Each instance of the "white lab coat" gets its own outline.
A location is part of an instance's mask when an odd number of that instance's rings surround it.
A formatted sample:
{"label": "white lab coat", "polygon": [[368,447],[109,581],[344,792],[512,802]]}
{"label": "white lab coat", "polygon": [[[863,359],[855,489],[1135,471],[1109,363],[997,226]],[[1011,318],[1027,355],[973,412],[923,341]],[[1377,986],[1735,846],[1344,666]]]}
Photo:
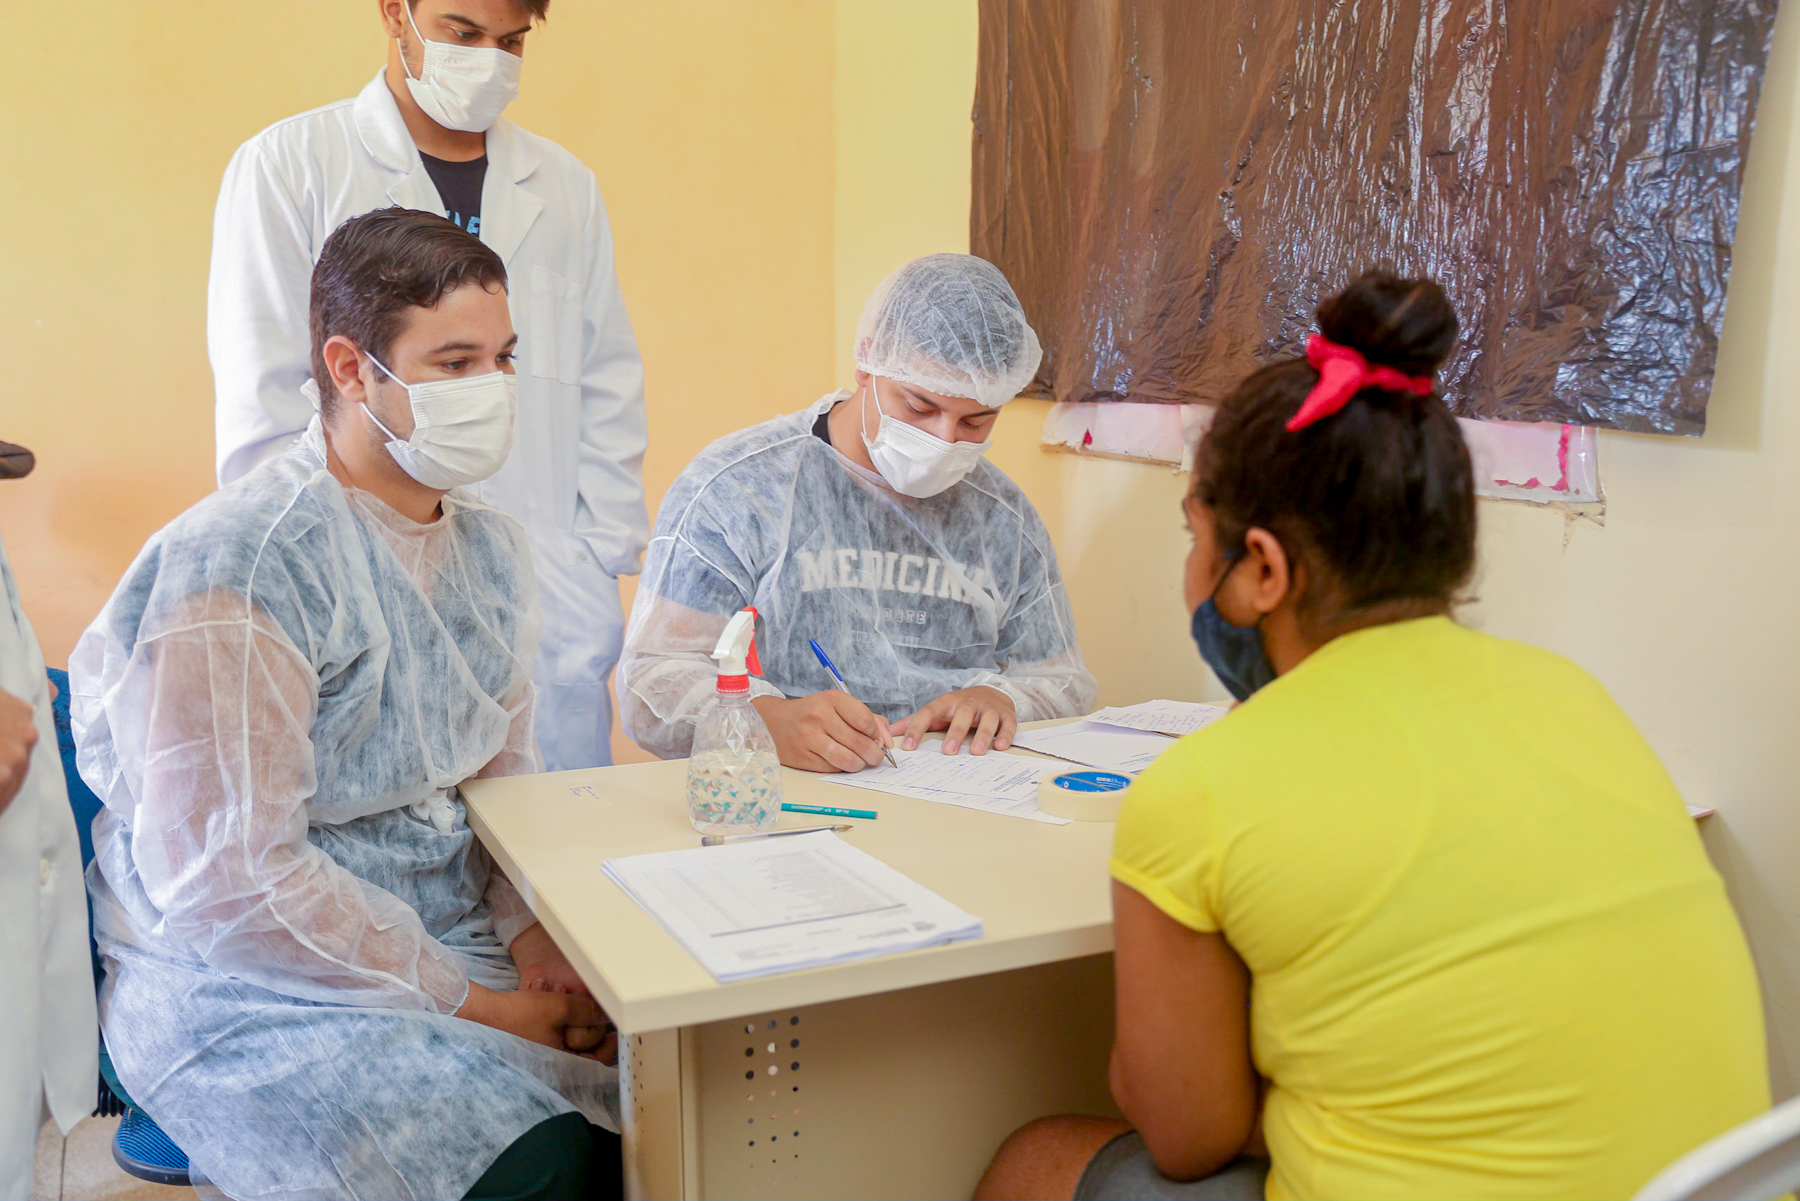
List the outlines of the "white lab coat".
{"label": "white lab coat", "polygon": [[46,1109],[65,1134],[96,1105],[98,1071],[97,1025],[81,851],[65,787],[41,649],[23,612],[4,551],[0,545],[0,688],[34,705],[39,737],[23,787],[0,817],[0,1198],[31,1196],[35,1142]]}
{"label": "white lab coat", "polygon": [[[638,572],[649,529],[640,468],[646,443],[642,363],[616,278],[610,225],[592,172],[561,147],[501,119],[488,133],[480,236],[508,266],[513,321],[520,338],[519,402],[514,451],[498,475],[469,491],[519,520],[531,537],[544,613],[543,635],[534,674],[538,691],[537,734],[548,768],[558,770],[610,763],[610,704],[606,680],[619,655],[624,626],[616,576]],[[276,123],[241,146],[226,170],[216,211],[208,300],[208,347],[215,378],[218,476],[226,484],[291,446],[313,414],[299,388],[310,378],[309,292],[312,268],[327,237],[344,219],[389,205],[444,212],[382,73],[356,97]]]}

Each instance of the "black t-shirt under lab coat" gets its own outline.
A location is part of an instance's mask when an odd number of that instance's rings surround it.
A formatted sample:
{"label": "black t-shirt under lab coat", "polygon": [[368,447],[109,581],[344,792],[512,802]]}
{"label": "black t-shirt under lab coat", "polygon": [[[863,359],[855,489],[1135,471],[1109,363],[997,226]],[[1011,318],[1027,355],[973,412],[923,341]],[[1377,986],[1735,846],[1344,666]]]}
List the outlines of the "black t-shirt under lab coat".
{"label": "black t-shirt under lab coat", "polygon": [[448,219],[472,235],[479,236],[481,221],[481,198],[488,161],[485,155],[473,160],[459,162],[443,160],[421,152],[421,160],[436,188]]}

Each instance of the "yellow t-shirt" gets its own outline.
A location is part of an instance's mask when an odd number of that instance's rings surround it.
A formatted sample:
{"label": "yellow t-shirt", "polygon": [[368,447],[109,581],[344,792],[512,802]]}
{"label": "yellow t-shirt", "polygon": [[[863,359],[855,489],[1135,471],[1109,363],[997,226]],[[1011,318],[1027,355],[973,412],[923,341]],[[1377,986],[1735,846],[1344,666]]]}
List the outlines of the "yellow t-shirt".
{"label": "yellow t-shirt", "polygon": [[1251,1029],[1254,1062],[1271,1084],[1264,1115],[1272,1198],[1626,1197],[1678,1156],[1770,1105],[1758,985],[1738,922],[1672,782],[1623,712],[1588,674],[1562,657],[1429,618],[1371,628],[1333,640],[1226,718],[1178,743],[1131,786],[1118,822],[1111,874],[1188,928],[1222,932],[1252,972]]}

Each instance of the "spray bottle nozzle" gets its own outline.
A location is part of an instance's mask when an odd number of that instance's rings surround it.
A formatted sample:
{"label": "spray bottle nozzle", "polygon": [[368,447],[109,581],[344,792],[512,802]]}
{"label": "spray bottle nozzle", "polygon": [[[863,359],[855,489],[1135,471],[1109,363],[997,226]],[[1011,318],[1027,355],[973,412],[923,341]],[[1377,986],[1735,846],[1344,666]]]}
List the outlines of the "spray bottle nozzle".
{"label": "spray bottle nozzle", "polygon": [[753,607],[745,607],[729,620],[712,654],[719,666],[718,687],[719,692],[737,693],[749,691],[748,675],[752,673],[760,675],[763,671],[755,647],[755,624],[758,611]]}

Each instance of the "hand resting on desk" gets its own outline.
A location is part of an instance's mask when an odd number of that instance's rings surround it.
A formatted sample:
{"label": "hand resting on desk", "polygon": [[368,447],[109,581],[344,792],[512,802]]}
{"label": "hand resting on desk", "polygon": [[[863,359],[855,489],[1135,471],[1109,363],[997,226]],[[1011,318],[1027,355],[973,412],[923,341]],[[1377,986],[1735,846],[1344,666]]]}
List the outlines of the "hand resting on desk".
{"label": "hand resting on desk", "polygon": [[957,754],[965,738],[969,738],[970,754],[983,755],[991,747],[1000,750],[1009,749],[1017,729],[1016,711],[1011,697],[995,688],[975,686],[945,694],[895,725],[901,732],[903,749],[916,749],[924,734],[941,729],[946,731],[942,744],[943,754]]}

